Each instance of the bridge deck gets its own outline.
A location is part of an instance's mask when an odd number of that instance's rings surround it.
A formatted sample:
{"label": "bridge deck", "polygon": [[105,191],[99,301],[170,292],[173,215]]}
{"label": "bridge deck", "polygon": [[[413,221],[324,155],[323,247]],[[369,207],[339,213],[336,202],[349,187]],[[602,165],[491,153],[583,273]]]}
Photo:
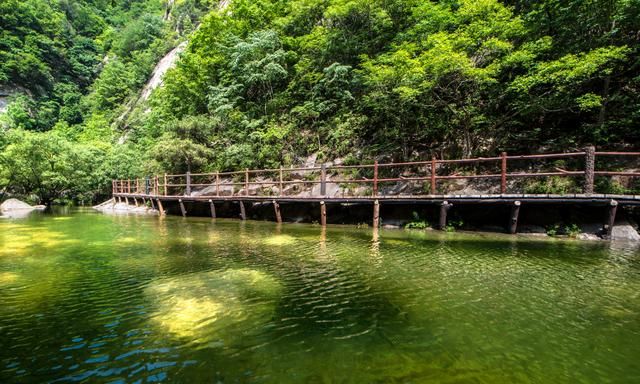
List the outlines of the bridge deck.
{"label": "bridge deck", "polygon": [[489,204],[512,203],[516,201],[529,204],[542,203],[547,204],[566,203],[573,204],[608,205],[613,199],[620,205],[640,205],[640,195],[600,194],[500,194],[474,195],[458,195],[454,194],[438,195],[398,195],[376,196],[249,196],[242,195],[220,196],[153,195],[130,193],[114,193],[114,197],[142,199],[146,198],[159,199],[165,201],[204,202],[211,201],[215,202],[234,201],[257,202],[304,202],[347,203],[367,203],[372,204],[376,201],[383,203],[438,204],[445,201],[463,204],[480,204],[485,203]]}

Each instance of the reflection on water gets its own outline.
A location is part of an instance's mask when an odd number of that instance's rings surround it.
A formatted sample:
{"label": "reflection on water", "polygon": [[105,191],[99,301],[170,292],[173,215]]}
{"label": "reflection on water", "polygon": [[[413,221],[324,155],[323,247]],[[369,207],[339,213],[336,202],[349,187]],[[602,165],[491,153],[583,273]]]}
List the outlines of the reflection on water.
{"label": "reflection on water", "polygon": [[23,220],[0,220],[0,383],[51,382],[260,382],[264,383],[335,382],[353,383],[388,382],[514,383],[635,382],[640,381],[640,250],[631,244],[527,239],[523,237],[372,230],[216,220],[103,215],[86,212],[32,215]]}

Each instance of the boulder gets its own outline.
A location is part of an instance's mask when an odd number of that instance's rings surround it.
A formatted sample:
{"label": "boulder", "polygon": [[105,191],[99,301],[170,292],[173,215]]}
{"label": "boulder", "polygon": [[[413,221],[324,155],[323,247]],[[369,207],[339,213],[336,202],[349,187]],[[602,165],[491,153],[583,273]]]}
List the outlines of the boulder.
{"label": "boulder", "polygon": [[625,221],[621,221],[615,225],[612,229],[611,240],[634,241],[640,241],[640,235],[634,227]]}
{"label": "boulder", "polygon": [[140,204],[138,207],[132,204],[127,204],[124,202],[117,203],[114,199],[111,199],[93,207],[95,209],[103,213],[112,214],[148,214],[153,215],[158,214],[158,211],[148,206]]}
{"label": "boulder", "polygon": [[46,206],[40,205],[32,206],[26,203],[14,198],[10,198],[4,202],[0,206],[0,212],[21,211],[42,210],[46,208]]}

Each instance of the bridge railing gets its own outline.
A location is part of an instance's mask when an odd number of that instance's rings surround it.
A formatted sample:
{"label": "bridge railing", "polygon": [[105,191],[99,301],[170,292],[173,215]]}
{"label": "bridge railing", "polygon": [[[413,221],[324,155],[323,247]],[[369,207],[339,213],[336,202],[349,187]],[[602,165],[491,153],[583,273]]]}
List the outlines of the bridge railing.
{"label": "bridge railing", "polygon": [[[599,160],[606,159],[607,164],[628,164],[630,160],[636,162],[640,159],[640,152],[626,152],[596,151],[594,147],[587,147],[583,151],[564,153],[513,155],[502,152],[499,156],[462,159],[432,159],[424,161],[389,163],[374,162],[370,164],[350,165],[335,165],[331,163],[308,167],[286,167],[225,172],[173,174],[158,175],[141,179],[113,180],[113,193],[155,196],[188,196],[195,192],[200,196],[281,196],[298,195],[311,197],[335,195],[339,189],[343,195],[354,196],[417,195],[436,195],[444,181],[457,180],[475,180],[480,179],[490,181],[497,194],[524,193],[512,185],[519,180],[531,178],[569,177],[582,179],[582,194],[593,194],[596,177],[640,177],[638,170],[595,169]],[[540,162],[554,161],[553,166],[541,167]],[[528,167],[521,165],[528,162]]]}

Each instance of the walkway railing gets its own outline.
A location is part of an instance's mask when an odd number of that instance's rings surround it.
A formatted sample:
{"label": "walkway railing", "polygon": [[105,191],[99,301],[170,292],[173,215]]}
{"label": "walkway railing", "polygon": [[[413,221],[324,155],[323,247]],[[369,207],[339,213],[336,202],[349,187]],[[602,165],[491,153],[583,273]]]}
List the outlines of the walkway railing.
{"label": "walkway railing", "polygon": [[[634,171],[606,170],[596,169],[597,159],[607,159],[608,164],[621,160],[626,163],[640,160],[640,152],[624,152],[596,151],[594,147],[588,147],[579,152],[524,155],[509,155],[504,151],[499,156],[449,160],[433,158],[427,161],[392,163],[379,163],[355,165],[334,165],[330,163],[309,167],[263,169],[228,172],[174,174],[158,175],[141,179],[113,180],[113,195],[122,194],[156,196],[190,196],[197,188],[199,196],[249,196],[264,197],[289,195],[301,192],[292,186],[311,187],[311,197],[327,196],[327,184],[339,185],[342,190],[352,190],[352,196],[374,197],[407,194],[401,191],[380,187],[394,183],[413,183],[412,195],[436,195],[442,181],[463,179],[472,180],[479,179],[492,181],[496,191],[498,184],[500,194],[524,192],[510,189],[508,182],[531,178],[542,178],[552,176],[582,178],[582,194],[594,194],[594,181],[597,176],[610,177],[615,176],[640,177],[640,172]],[[530,172],[521,170],[541,169],[539,162],[556,161],[551,167],[541,172]],[[515,162],[518,167],[511,167]],[[523,161],[529,165],[523,166]],[[518,185],[510,187],[516,189]]]}

